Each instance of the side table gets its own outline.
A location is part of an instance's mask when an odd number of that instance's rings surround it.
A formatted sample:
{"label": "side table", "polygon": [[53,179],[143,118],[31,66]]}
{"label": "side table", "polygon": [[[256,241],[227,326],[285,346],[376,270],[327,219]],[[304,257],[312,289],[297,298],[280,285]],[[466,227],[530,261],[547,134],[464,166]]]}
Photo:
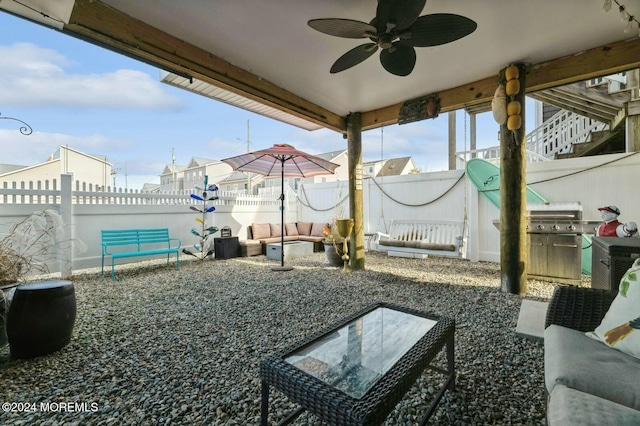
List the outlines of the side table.
{"label": "side table", "polygon": [[30,358],[48,354],[58,350],[67,345],[70,341],[76,317],[76,302],[74,286],[72,282],[63,280],[46,281],[22,284],[16,288],[9,310],[6,324],[11,356],[15,358]]}
{"label": "side table", "polygon": [[237,236],[235,237],[224,237],[214,238],[215,259],[228,259],[238,257],[240,256],[240,249],[239,240]]}

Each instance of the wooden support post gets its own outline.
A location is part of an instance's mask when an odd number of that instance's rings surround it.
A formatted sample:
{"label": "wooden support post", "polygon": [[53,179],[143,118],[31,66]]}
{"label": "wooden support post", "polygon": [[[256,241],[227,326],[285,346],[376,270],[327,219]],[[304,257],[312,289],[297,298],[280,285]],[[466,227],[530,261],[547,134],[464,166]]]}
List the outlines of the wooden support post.
{"label": "wooden support post", "polygon": [[361,119],[361,113],[350,113],[347,117],[348,164],[349,184],[349,199],[350,217],[354,222],[353,230],[351,235],[349,252],[350,258],[350,267],[352,271],[365,269],[364,234],[364,208],[363,185],[362,152],[362,143],[361,136],[362,132]]}
{"label": "wooden support post", "polygon": [[627,88],[630,88],[631,100],[626,104],[627,111],[627,115],[625,132],[626,144],[626,152],[636,152],[640,151],[640,70],[636,69],[627,72]]}
{"label": "wooden support post", "polygon": [[500,130],[500,168],[501,206],[500,211],[501,233],[500,231],[501,287],[502,291],[522,295],[526,294],[527,284],[528,238],[526,231],[526,158],[525,105],[525,67],[521,64],[517,64],[520,89],[518,93],[507,97],[509,102],[518,101],[521,105],[521,124],[518,130],[509,130],[507,124],[501,125]]}

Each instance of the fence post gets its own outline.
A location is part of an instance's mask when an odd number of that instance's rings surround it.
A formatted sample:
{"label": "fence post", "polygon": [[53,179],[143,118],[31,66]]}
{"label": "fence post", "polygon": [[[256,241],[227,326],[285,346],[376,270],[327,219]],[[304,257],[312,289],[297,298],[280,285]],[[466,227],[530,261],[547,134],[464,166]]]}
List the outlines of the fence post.
{"label": "fence post", "polygon": [[65,227],[65,240],[63,244],[59,244],[60,257],[60,267],[61,277],[65,278],[72,275],[72,269],[74,261],[73,252],[75,233],[74,231],[75,227],[72,221],[73,216],[72,205],[72,174],[61,174],[60,203],[60,214]]}

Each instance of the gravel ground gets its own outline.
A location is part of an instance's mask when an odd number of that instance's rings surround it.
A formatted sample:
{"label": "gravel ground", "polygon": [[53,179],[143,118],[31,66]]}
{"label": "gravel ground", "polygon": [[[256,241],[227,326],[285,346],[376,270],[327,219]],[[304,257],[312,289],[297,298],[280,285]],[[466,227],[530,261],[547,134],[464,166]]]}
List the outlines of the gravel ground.
{"label": "gravel ground", "polygon": [[[483,425],[544,424],[543,345],[517,337],[515,331],[522,297],[500,291],[499,264],[432,257],[424,260],[387,257],[378,253],[367,253],[366,271],[342,275],[340,268],[327,267],[324,252],[287,262],[296,268],[286,273],[269,271],[274,263],[263,256],[225,260],[183,261],[179,271],[156,261],[119,266],[115,283],[91,269],[73,277],[77,301],[77,317],[71,343],[57,353],[29,360],[10,360],[8,347],[0,351],[0,402],[36,404],[34,412],[0,412],[0,424],[25,425],[99,424],[164,425],[186,424],[227,425],[260,424],[259,362],[266,355],[286,347],[353,312],[380,300],[455,318],[456,324],[455,349],[457,376],[455,392],[446,391],[430,424]],[[414,425],[421,416],[440,378],[436,373],[425,373],[386,420],[385,425]],[[270,422],[274,424],[296,407],[281,394],[272,390],[270,404]],[[529,280],[527,299],[548,300],[555,284]],[[72,412],[63,410],[44,411],[39,403],[78,403],[84,410]],[[305,413],[294,424],[312,425],[323,424]]]}

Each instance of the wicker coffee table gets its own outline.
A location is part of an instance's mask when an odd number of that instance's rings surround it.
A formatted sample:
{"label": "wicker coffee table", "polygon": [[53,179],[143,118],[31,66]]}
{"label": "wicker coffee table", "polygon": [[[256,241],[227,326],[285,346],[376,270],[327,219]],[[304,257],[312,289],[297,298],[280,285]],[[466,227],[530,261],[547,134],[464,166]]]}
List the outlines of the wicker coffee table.
{"label": "wicker coffee table", "polygon": [[[302,407],[280,422],[281,426],[290,423],[306,410],[331,425],[368,425],[381,424],[427,367],[445,375],[444,383],[426,409],[422,424],[428,420],[446,390],[453,390],[455,381],[454,356],[454,339],[455,323],[453,319],[438,316],[389,304],[380,303],[368,307],[333,325],[315,334],[303,342],[279,353],[266,356],[262,361],[260,371],[262,383],[262,425],[267,425],[270,385]],[[446,369],[431,364],[434,359],[446,347]]]}

